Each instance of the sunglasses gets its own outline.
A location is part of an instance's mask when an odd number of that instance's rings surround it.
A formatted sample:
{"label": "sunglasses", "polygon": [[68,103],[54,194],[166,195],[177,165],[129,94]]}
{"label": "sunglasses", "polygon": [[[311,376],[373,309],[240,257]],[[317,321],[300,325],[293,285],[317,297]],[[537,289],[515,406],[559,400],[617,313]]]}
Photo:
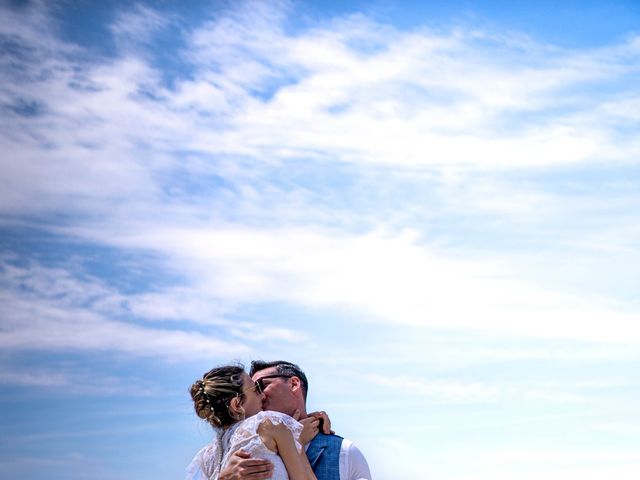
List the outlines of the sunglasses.
{"label": "sunglasses", "polygon": [[242,391],[239,395],[240,396],[244,395],[249,392],[254,391],[256,391],[258,395],[262,394],[264,389],[262,385],[257,381],[255,381],[253,386],[247,389]]}
{"label": "sunglasses", "polygon": [[267,375],[262,377],[255,381],[255,389],[259,394],[263,393],[266,387],[267,386],[263,383],[265,379],[276,378],[291,378],[296,375],[279,374],[276,374],[272,375]]}

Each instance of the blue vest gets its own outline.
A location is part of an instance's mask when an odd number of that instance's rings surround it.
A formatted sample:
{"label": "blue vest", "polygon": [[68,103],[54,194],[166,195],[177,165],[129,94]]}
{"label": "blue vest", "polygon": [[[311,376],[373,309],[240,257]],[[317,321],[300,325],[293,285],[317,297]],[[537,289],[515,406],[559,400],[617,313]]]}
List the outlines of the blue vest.
{"label": "blue vest", "polygon": [[340,480],[339,469],[339,459],[341,446],[343,438],[336,435],[327,435],[319,433],[310,443],[306,453],[312,468],[318,480]]}

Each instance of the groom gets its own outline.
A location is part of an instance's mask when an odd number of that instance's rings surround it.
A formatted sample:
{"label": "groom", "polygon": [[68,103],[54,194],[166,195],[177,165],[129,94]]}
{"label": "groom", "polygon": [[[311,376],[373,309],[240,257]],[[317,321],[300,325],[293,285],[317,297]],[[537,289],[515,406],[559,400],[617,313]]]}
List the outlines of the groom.
{"label": "groom", "polygon": [[[367,462],[361,452],[351,441],[330,433],[330,427],[325,413],[306,414],[306,400],[308,388],[308,382],[305,374],[296,364],[283,361],[266,362],[262,361],[252,361],[250,373],[253,380],[260,384],[264,393],[263,410],[272,410],[298,417],[302,423],[310,423],[314,429],[318,428],[325,433],[318,433],[308,445],[306,452],[312,468],[318,480],[370,480],[371,476]],[[270,478],[273,466],[268,460],[254,459],[244,452],[238,451],[232,457],[226,468],[220,472],[218,480],[261,480]]]}

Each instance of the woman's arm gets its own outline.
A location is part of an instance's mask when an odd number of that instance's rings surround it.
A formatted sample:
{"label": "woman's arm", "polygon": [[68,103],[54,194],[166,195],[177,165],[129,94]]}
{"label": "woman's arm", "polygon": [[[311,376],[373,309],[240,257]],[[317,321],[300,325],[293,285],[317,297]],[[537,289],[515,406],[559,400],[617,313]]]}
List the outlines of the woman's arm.
{"label": "woman's arm", "polygon": [[258,427],[258,433],[267,448],[277,453],[282,459],[285,465],[290,480],[318,480],[312,470],[304,450],[298,451],[291,431],[282,423],[274,424],[269,419],[265,419]]}

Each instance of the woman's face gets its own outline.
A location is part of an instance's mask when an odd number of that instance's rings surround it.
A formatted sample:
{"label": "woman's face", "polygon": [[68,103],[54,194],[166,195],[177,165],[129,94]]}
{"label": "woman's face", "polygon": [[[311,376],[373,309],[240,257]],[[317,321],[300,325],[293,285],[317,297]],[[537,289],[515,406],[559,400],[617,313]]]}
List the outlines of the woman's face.
{"label": "woman's face", "polygon": [[253,416],[262,410],[264,395],[258,392],[255,384],[251,379],[247,373],[243,373],[243,389],[242,402],[241,404],[245,412],[246,417]]}

